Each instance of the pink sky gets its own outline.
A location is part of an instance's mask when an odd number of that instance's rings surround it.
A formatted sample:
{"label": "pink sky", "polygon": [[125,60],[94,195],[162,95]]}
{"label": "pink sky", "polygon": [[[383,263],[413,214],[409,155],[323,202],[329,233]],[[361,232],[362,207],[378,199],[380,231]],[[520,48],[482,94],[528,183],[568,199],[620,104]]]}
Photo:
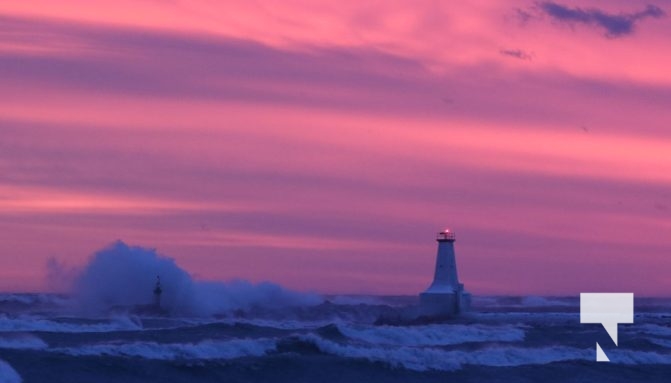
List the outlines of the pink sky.
{"label": "pink sky", "polygon": [[628,291],[648,295],[668,295],[671,290],[671,98],[670,3],[636,4],[625,1],[562,2],[506,1],[438,2],[342,1],[212,2],[162,1],[69,2],[33,1],[0,3],[0,291],[46,290],[45,263],[53,257],[73,266],[84,264],[91,253],[115,240],[158,249],[200,279],[270,280],[294,289],[333,293],[415,294],[429,285],[435,258],[434,232],[449,225],[457,232],[457,253],[461,279],[474,294],[576,294],[582,291]]}

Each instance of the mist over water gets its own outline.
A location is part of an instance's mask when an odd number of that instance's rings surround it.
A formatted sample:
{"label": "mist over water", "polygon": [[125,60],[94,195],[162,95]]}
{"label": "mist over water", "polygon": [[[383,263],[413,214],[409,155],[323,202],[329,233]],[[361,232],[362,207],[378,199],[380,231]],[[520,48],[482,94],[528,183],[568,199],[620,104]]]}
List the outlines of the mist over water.
{"label": "mist over water", "polygon": [[253,284],[244,280],[236,280],[227,282],[195,280],[187,271],[178,266],[174,259],[159,254],[156,250],[128,245],[121,241],[118,241],[92,255],[86,265],[74,278],[72,285],[72,295],[79,307],[86,312],[102,312],[115,308],[146,305],[153,303],[153,291],[156,281],[156,276],[160,276],[163,292],[161,296],[161,307],[172,315],[181,316],[209,316],[234,310],[244,310],[256,307],[269,308],[320,304],[321,298],[315,294],[293,292],[273,283],[267,282]]}

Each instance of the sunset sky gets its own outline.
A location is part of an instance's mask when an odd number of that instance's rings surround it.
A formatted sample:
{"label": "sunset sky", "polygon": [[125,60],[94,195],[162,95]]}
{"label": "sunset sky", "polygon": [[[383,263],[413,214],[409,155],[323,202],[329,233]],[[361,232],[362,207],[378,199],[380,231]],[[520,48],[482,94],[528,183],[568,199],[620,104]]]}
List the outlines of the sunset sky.
{"label": "sunset sky", "polygon": [[48,1],[0,2],[0,291],[46,291],[55,288],[46,282],[47,261],[53,257],[69,267],[83,266],[90,254],[116,240],[159,250],[200,279],[273,281],[292,289],[328,293],[415,294],[429,286],[435,260],[435,232],[448,226],[455,230],[460,279],[473,294],[576,294],[588,291],[623,291],[646,295],[671,295],[671,2],[591,1],[536,2],[532,1],[266,1]]}

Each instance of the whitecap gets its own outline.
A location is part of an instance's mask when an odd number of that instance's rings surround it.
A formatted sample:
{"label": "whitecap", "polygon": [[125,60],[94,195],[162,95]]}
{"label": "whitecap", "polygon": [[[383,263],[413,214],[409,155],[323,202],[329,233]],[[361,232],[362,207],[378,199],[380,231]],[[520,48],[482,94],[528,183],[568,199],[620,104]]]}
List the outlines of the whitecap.
{"label": "whitecap", "polygon": [[232,359],[247,356],[262,356],[276,349],[276,343],[274,339],[264,338],[260,339],[235,339],[223,341],[208,340],[197,343],[167,343],[145,342],[119,343],[106,343],[87,345],[79,347],[55,348],[52,351],[75,356],[102,356],[133,357],[145,359],[168,360],[200,360],[223,359]]}

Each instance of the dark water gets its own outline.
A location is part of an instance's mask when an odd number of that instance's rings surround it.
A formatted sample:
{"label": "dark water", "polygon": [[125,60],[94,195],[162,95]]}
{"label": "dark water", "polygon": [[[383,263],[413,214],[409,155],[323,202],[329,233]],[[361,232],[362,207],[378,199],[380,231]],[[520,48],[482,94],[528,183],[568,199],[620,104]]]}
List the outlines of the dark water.
{"label": "dark water", "polygon": [[[259,308],[222,314],[214,317],[178,318],[122,313],[82,317],[73,310],[67,297],[48,295],[0,295],[0,382],[50,382],[54,383],[103,382],[507,382],[671,382],[671,300],[636,298],[635,323],[619,327],[619,347],[615,346],[601,325],[580,325],[578,298],[506,297],[480,297],[475,299],[473,312],[468,316],[444,323],[386,326],[374,324],[380,316],[391,317],[417,303],[415,297],[331,297],[328,301],[315,305],[266,310]],[[595,363],[595,344],[597,340],[610,359],[610,363]]]}

